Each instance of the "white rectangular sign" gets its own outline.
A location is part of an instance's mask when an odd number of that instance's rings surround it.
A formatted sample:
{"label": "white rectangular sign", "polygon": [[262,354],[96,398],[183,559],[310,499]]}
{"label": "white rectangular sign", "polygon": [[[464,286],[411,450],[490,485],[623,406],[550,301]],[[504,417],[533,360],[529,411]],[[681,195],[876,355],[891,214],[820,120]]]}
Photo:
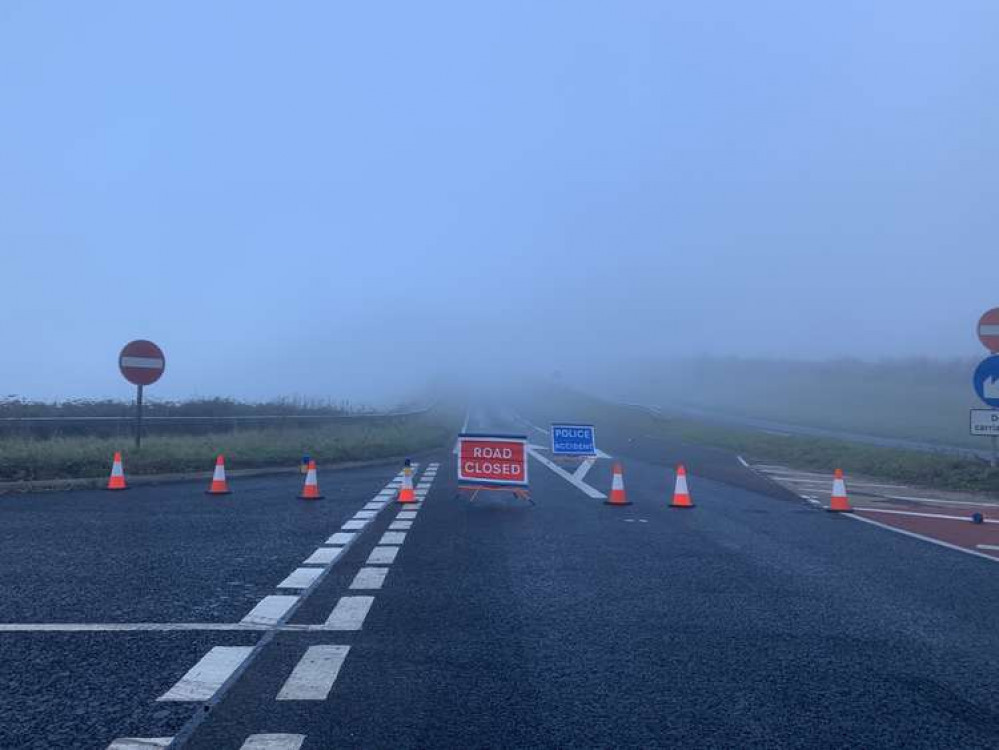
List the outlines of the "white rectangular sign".
{"label": "white rectangular sign", "polygon": [[970,411],[970,429],[972,435],[987,436],[999,435],[999,409],[995,410],[991,409],[974,409]]}

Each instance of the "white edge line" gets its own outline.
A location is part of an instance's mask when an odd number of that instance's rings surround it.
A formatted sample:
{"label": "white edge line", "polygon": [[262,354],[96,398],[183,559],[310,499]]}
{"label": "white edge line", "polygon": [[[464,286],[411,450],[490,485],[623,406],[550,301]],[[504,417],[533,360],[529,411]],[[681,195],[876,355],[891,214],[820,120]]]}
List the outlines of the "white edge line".
{"label": "white edge line", "polygon": [[906,530],[896,528],[889,525],[853,514],[841,514],[851,519],[872,525],[900,534],[953,550],[994,562],[999,562],[999,558],[972,550]]}

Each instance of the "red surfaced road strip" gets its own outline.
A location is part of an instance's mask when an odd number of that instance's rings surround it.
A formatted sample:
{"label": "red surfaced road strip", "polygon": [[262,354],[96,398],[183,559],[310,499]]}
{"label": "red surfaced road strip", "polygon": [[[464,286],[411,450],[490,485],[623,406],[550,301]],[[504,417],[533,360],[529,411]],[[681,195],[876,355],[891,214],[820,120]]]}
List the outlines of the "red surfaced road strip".
{"label": "red surfaced road strip", "polygon": [[[885,505],[879,504],[875,510],[855,509],[856,514],[885,525],[925,536],[999,559],[999,550],[978,549],[977,545],[982,544],[999,546],[999,524],[993,523],[973,524],[970,519],[973,513],[978,512],[988,519],[999,520],[999,507],[992,508],[949,505],[945,508],[923,504],[917,505]],[[876,510],[900,511],[907,513],[917,513],[922,515],[906,515],[880,512]]]}

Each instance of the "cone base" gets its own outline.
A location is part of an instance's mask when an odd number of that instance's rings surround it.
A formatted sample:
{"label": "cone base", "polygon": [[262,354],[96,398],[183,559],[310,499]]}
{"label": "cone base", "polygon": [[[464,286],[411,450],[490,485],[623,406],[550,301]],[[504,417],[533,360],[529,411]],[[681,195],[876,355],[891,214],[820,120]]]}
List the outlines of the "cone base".
{"label": "cone base", "polygon": [[671,504],[667,507],[674,509],[693,509],[695,506],[692,504],[681,504],[683,505],[675,504]]}
{"label": "cone base", "polygon": [[106,492],[107,491],[122,491],[130,489],[131,488],[126,486],[124,487],[105,487]]}
{"label": "cone base", "polygon": [[604,502],[605,505],[618,506],[625,506],[633,504],[631,501],[612,501],[608,500]]}
{"label": "cone base", "polygon": [[206,490],[205,493],[207,495],[227,495],[232,494],[232,490],[216,491],[210,490]]}
{"label": "cone base", "polygon": [[832,513],[850,513],[854,512],[854,508],[840,508],[827,507],[825,510]]}
{"label": "cone base", "polygon": [[321,495],[310,496],[300,495],[299,494],[298,499],[307,500],[318,500],[325,499],[325,496]]}

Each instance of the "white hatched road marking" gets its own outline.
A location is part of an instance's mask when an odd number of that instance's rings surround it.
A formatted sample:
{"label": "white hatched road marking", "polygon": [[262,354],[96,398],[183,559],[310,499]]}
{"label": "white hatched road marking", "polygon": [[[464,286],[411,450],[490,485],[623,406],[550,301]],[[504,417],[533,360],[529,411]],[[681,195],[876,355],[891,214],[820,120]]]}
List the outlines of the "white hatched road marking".
{"label": "white hatched road marking", "polygon": [[597,499],[605,498],[607,496],[598,490],[578,479],[544,456],[541,455],[532,445],[527,448],[529,454],[567,482],[576,487],[592,498]]}
{"label": "white hatched road marking", "polygon": [[397,531],[386,531],[382,536],[378,544],[381,545],[400,545],[404,543],[406,538],[406,533]]}
{"label": "white hatched road marking", "polygon": [[337,559],[344,549],[343,547],[320,547],[315,550],[312,555],[302,563],[306,565],[326,565],[331,564]]}
{"label": "white hatched road marking", "polygon": [[300,598],[295,595],[270,595],[263,598],[240,622],[247,623],[252,623],[266,625],[272,625],[277,623]]}
{"label": "white hatched road marking", "polygon": [[367,520],[347,520],[340,528],[346,531],[354,531],[363,529],[367,523]]}
{"label": "white hatched road marking", "polygon": [[385,567],[361,567],[350,585],[350,589],[381,589],[388,572],[389,568]]}
{"label": "white hatched road marking", "polygon": [[353,518],[358,519],[372,519],[377,515],[377,511],[373,510],[359,510],[354,514]]}
{"label": "white hatched road marking", "polygon": [[374,600],[374,596],[345,596],[340,598],[325,624],[328,629],[350,631],[360,630]]}
{"label": "white hatched road marking", "polygon": [[394,521],[387,527],[391,530],[407,530],[411,529],[413,521]]}
{"label": "white hatched road marking", "polygon": [[205,701],[211,699],[218,690],[241,665],[252,651],[254,647],[215,646],[198,662],[169,690],[156,700],[160,702],[182,702]]}
{"label": "white hatched road marking", "polygon": [[335,533],[327,539],[326,543],[332,545],[345,545],[351,543],[356,536],[356,534],[352,533],[337,532]]}
{"label": "white hatched road marking", "polygon": [[154,750],[158,748],[167,748],[173,740],[173,737],[159,737],[157,738],[120,738],[115,740],[108,746],[107,750]]}
{"label": "white hatched road marking", "polygon": [[366,564],[372,565],[383,564],[393,564],[400,547],[390,546],[376,546],[372,551],[367,559]]}
{"label": "white hatched road marking", "polygon": [[370,511],[378,511],[384,508],[387,502],[377,502],[373,501],[366,504],[363,508],[363,510]]}
{"label": "white hatched road marking", "polygon": [[300,750],[305,739],[305,735],[293,734],[255,734],[248,737],[239,750]]}
{"label": "white hatched road marking", "polygon": [[277,586],[277,588],[305,589],[312,585],[324,572],[324,568],[308,567],[310,568],[298,567],[281,582]]}
{"label": "white hatched road marking", "polygon": [[333,686],[344,661],[349,651],[349,646],[341,645],[317,645],[308,648],[277,695],[277,700],[326,700]]}
{"label": "white hatched road marking", "polygon": [[415,511],[402,511],[397,514],[396,519],[399,520],[411,520],[415,519],[417,515]]}

